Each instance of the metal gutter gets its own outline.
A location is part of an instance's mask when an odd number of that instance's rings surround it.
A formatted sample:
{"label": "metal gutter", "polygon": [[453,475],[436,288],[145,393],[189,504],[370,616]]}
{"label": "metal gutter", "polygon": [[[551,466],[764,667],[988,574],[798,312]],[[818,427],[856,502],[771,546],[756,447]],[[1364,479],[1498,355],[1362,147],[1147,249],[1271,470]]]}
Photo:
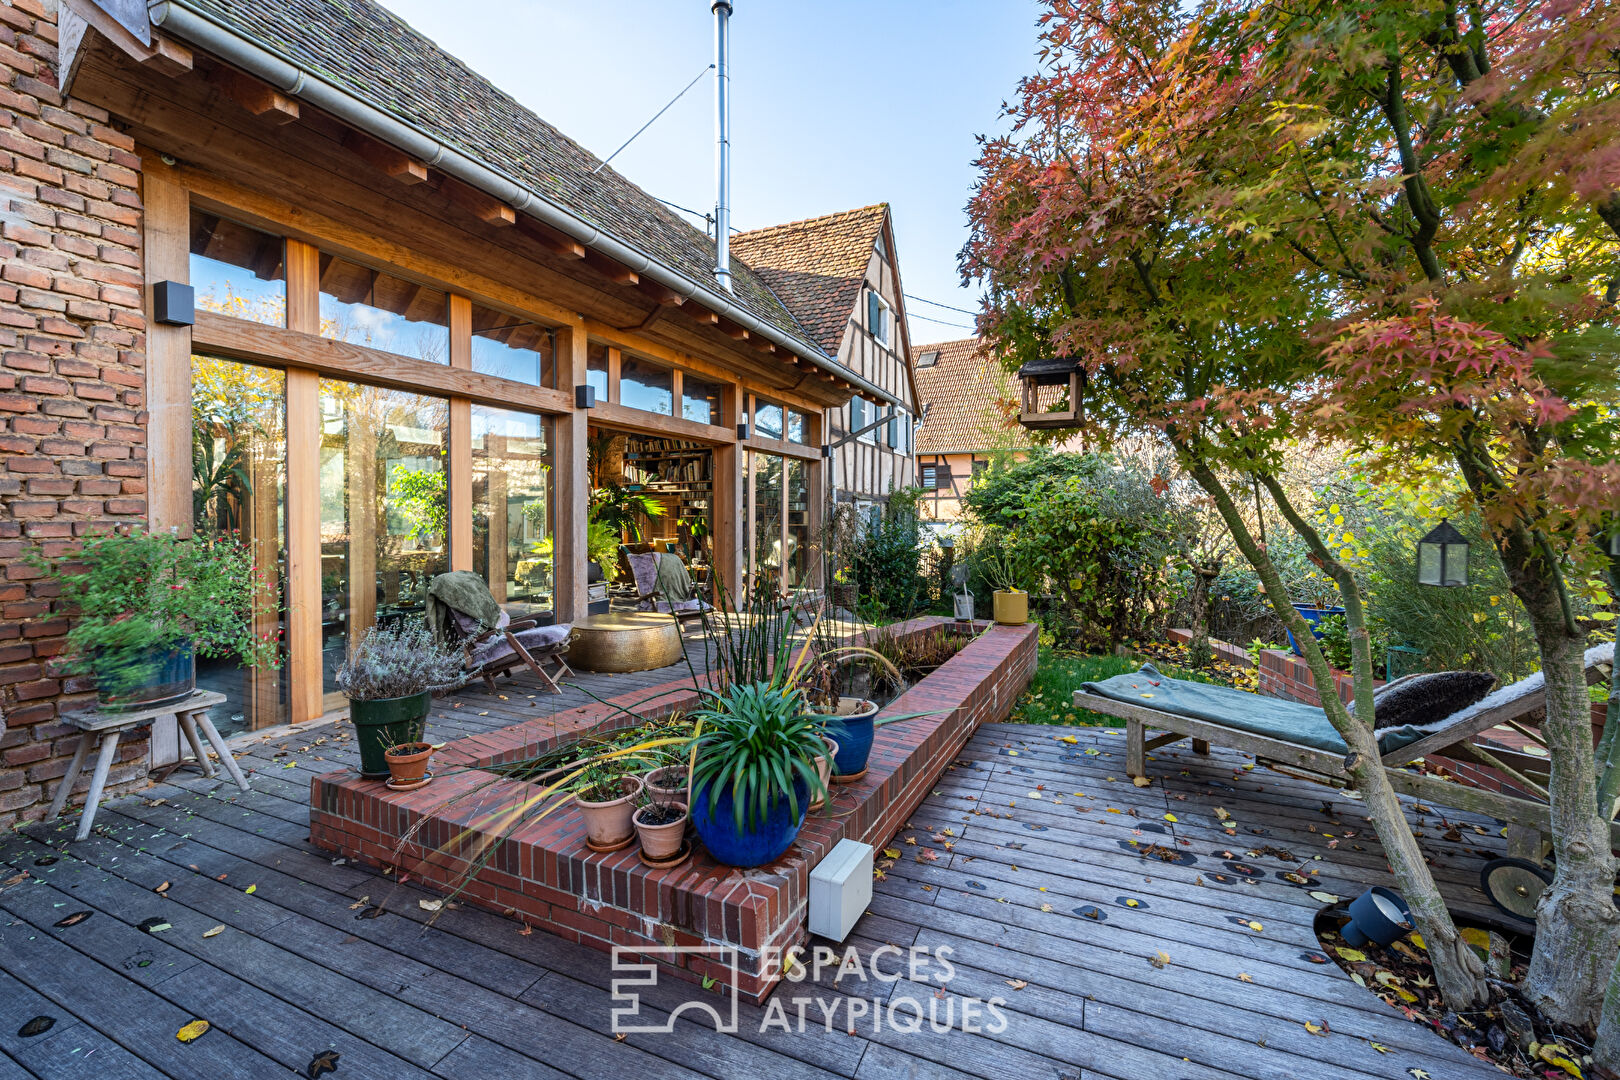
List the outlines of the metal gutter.
{"label": "metal gutter", "polygon": [[733,297],[708,287],[638,251],[630,245],[552,202],[549,198],[449,146],[414,125],[405,122],[274,53],[261,44],[174,0],[159,0],[149,9],[152,24],[264,80],[287,95],[300,98],[412,157],[455,178],[524,213],[684,297],[691,298],[749,331],[855,386],[858,392],[892,405],[900,404],[894,396],[850,371],[819,350],[812,352],[784,331],[742,307]]}

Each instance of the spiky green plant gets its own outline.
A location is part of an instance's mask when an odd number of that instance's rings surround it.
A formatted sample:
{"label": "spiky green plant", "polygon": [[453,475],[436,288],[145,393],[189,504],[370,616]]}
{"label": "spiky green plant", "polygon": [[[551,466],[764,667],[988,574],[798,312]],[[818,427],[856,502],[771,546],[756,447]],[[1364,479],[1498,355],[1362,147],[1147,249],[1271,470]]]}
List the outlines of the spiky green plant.
{"label": "spiky green plant", "polygon": [[820,718],[811,715],[798,688],[764,682],[728,686],[724,691],[706,693],[704,705],[694,713],[699,733],[692,748],[692,793],[706,792],[711,814],[715,811],[722,793],[729,788],[737,830],[761,827],[775,802],[785,797],[792,818],[799,817],[798,784],[802,781],[813,800],[827,796],[816,767],[816,757],[823,752]]}

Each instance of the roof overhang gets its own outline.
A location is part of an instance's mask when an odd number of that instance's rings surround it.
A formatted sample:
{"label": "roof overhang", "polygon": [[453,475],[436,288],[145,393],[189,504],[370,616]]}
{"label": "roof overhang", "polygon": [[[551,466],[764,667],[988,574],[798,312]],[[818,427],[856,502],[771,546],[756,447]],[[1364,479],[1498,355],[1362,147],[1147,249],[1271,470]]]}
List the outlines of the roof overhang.
{"label": "roof overhang", "polygon": [[[499,168],[474,158],[295,63],[292,59],[176,0],[154,0],[149,9],[150,25],[261,79],[283,93],[310,103],[375,139],[474,188],[687,299],[692,300],[743,329],[853,387],[857,396],[893,405],[901,404],[893,395],[841,365],[837,360],[748,310],[717,285],[705,284],[643,253],[621,239],[556,204],[545,195],[505,175]],[[68,0],[73,6],[102,17],[95,22],[108,23],[105,11],[95,11],[105,0]],[[136,34],[119,26],[133,41]]]}

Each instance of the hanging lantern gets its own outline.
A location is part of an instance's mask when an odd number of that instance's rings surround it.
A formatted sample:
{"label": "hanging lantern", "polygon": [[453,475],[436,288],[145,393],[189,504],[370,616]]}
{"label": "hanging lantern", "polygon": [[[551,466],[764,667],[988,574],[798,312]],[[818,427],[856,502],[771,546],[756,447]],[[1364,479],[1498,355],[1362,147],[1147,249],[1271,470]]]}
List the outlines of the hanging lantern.
{"label": "hanging lantern", "polygon": [[1455,587],[1468,585],[1468,542],[1445,518],[1418,542],[1418,584],[1439,587]]}

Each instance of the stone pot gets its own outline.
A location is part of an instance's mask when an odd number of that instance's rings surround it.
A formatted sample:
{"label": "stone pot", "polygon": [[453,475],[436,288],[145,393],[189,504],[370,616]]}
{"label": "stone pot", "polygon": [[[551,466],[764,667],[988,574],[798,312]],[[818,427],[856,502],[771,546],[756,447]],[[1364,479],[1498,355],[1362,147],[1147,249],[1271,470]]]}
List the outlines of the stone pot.
{"label": "stone pot", "polygon": [[643,807],[635,812],[633,819],[635,831],[638,835],[643,856],[647,859],[657,861],[668,859],[677,853],[683,844],[686,825],[689,819],[686,804],[682,802],[667,802],[660,805],[671,806],[680,809],[680,816],[675,821],[655,825],[643,823],[642,816],[654,808],[653,804]]}
{"label": "stone pot", "polygon": [[635,832],[632,820],[635,799],[643,791],[640,777],[628,776],[620,779],[622,795],[616,799],[600,802],[591,802],[581,795],[576,795],[576,801],[585,820],[588,843],[595,848],[606,850],[623,845]]}

